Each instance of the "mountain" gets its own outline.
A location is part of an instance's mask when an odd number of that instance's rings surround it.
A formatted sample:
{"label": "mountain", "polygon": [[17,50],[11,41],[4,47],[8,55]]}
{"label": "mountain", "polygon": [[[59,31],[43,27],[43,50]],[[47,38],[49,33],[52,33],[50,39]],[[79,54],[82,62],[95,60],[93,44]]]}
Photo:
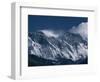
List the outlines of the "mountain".
{"label": "mountain", "polygon": [[56,65],[62,65],[69,64],[67,65],[74,64],[87,64],[88,58],[88,44],[87,40],[83,38],[80,34],[70,32],[66,31],[68,32],[64,32],[61,34],[53,32],[55,31],[47,30],[40,30],[42,31],[30,32],[28,35],[28,62],[29,66],[35,66]]}

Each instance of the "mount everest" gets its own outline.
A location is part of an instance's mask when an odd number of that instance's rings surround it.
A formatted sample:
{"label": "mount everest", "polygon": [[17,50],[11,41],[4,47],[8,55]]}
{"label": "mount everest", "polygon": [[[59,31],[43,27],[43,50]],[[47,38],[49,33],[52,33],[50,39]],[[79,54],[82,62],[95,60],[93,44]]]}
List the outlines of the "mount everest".
{"label": "mount everest", "polygon": [[88,45],[87,28],[87,23],[82,23],[77,27],[73,27],[68,31],[62,31],[62,33],[56,32],[53,30],[46,29],[42,30],[40,30],[33,32],[29,32],[28,37],[28,63],[29,61],[28,65],[31,66],[37,66],[58,65],[62,65],[79,64],[87,64],[88,62]]}

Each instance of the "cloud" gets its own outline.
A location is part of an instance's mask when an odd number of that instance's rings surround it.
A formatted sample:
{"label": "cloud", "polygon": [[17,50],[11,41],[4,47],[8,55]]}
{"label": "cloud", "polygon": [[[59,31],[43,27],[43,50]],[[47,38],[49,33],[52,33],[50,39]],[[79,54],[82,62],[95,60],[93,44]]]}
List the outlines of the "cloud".
{"label": "cloud", "polygon": [[78,27],[73,26],[72,29],[68,30],[72,33],[79,34],[83,37],[83,39],[87,40],[88,36],[88,30],[87,26],[88,28],[87,22],[83,22],[79,24]]}
{"label": "cloud", "polygon": [[42,32],[48,37],[55,37],[55,38],[59,37],[59,35],[53,31],[51,30],[41,30],[41,32]]}

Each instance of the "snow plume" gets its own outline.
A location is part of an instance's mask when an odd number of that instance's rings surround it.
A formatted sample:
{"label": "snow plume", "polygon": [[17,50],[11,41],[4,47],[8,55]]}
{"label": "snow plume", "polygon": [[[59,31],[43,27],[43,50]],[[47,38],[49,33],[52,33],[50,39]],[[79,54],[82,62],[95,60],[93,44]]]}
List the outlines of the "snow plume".
{"label": "snow plume", "polygon": [[48,37],[53,37],[58,38],[60,36],[58,34],[51,30],[41,30],[41,32],[42,32]]}
{"label": "snow plume", "polygon": [[79,34],[84,38],[82,39],[87,40],[88,36],[88,26],[87,22],[83,22],[79,24],[78,27],[73,26],[71,30],[70,28],[70,32],[72,33]]}

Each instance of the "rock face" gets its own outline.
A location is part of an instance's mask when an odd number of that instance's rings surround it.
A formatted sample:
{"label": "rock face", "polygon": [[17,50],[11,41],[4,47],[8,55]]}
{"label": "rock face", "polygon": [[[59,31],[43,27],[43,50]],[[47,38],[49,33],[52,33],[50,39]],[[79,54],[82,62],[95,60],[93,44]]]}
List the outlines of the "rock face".
{"label": "rock face", "polygon": [[[86,40],[79,34],[74,33],[70,32],[63,32],[62,34],[50,32],[48,31],[50,30],[46,31],[46,34],[45,31],[42,31],[32,32],[28,34],[28,65],[31,66],[37,66],[58,65],[62,65],[79,64],[87,64],[88,62],[88,42],[87,38]],[[51,35],[48,35],[48,32],[49,32],[49,34]],[[55,37],[56,36],[58,37]]]}

